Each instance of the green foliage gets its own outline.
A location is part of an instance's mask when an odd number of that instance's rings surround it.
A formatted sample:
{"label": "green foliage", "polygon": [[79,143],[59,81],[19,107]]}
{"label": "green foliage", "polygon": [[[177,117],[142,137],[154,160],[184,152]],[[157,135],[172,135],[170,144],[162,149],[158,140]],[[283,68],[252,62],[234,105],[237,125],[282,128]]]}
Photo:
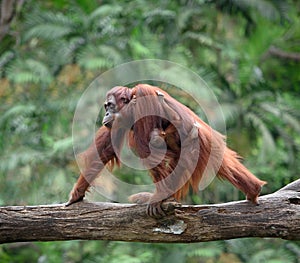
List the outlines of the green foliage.
{"label": "green foliage", "polygon": [[[111,1],[55,0],[51,1],[25,1],[13,20],[9,31],[0,44],[0,160],[0,205],[19,205],[61,203],[66,201],[67,195],[76,179],[78,172],[72,149],[72,121],[77,101],[84,90],[93,78],[116,65],[132,60],[155,58],[171,60],[189,68],[204,78],[219,100],[227,125],[228,144],[244,156],[246,165],[259,177],[269,182],[264,189],[265,193],[272,192],[299,177],[300,163],[300,126],[299,95],[300,88],[299,61],[279,58],[269,54],[270,47],[274,46],[286,52],[300,52],[299,40],[300,34],[299,5],[297,1],[260,0],[176,1]],[[10,244],[0,247],[0,262],[230,262],[299,262],[300,243],[271,239],[239,239],[201,244],[176,244],[172,245],[90,241],[55,242],[43,243]],[[189,202],[202,203],[221,202],[244,198],[231,184],[215,181],[200,194],[188,196]],[[150,184],[149,178],[145,173],[125,168],[115,172],[121,180],[134,184]],[[166,85],[165,89],[204,118],[191,97]],[[179,72],[173,72],[174,79],[183,77]],[[215,122],[220,120],[216,115]]]}
{"label": "green foliage", "polygon": [[49,85],[52,80],[52,76],[49,70],[45,64],[36,60],[31,59],[27,59],[22,61],[20,60],[16,60],[7,70],[7,78],[11,81],[17,84],[25,84],[29,83],[38,84],[44,84]]}
{"label": "green foliage", "polygon": [[[269,263],[278,262],[291,262],[289,263],[297,262],[297,257],[291,250],[286,248],[291,245],[287,242],[283,243],[277,240],[267,239],[263,242],[260,240],[255,239],[256,242],[253,242],[254,239],[245,239],[241,240],[234,240],[226,241],[227,249],[233,253],[237,253],[243,262],[256,263],[261,262],[271,262]],[[299,247],[296,245],[297,248],[299,252]]]}
{"label": "green foliage", "polygon": [[122,58],[120,53],[119,53],[117,49],[111,46],[105,45],[95,46],[91,45],[86,47],[78,54],[77,61],[78,59],[78,64],[83,68],[89,70],[93,70],[109,68],[121,63],[122,62]]}

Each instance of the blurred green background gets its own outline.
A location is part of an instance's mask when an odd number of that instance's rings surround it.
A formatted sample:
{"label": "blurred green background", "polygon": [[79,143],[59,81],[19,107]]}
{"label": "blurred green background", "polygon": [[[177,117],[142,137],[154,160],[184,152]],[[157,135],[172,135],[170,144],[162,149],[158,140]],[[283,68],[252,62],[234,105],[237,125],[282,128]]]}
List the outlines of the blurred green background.
{"label": "blurred green background", "polygon": [[[41,1],[1,0],[0,42],[0,205],[33,205],[65,202],[79,172],[72,149],[72,123],[75,107],[83,91],[99,74],[122,63],[139,59],[155,58],[169,60],[187,67],[201,76],[218,97],[226,120],[228,145],[245,157],[245,165],[261,179],[269,181],[262,193],[270,193],[299,178],[300,118],[300,2],[296,0],[204,0],[152,1],[50,0]],[[134,263],[151,262],[207,262],[211,263],[242,262],[300,262],[300,242],[293,242],[276,239],[256,239],[252,238],[193,244],[153,244],[95,241],[44,242],[7,244],[0,246],[0,262],[130,262]],[[244,198],[242,194],[227,183],[215,180],[209,187],[197,195],[190,194],[186,201],[191,204],[224,202]],[[144,174],[126,169],[115,171],[122,180],[133,183],[148,182]],[[181,97],[184,103],[197,111],[190,100]],[[176,98],[176,90],[169,89],[170,93]]]}

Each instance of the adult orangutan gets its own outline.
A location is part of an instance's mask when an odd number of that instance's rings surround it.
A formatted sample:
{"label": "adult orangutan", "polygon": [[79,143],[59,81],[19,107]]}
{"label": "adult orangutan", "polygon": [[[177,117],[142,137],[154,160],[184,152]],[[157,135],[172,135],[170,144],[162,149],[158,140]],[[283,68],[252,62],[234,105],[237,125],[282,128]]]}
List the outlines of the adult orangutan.
{"label": "adult orangutan", "polygon": [[221,178],[225,178],[236,187],[246,194],[247,200],[257,204],[257,199],[265,182],[258,179],[240,163],[238,154],[227,147],[223,136],[213,129],[188,108],[157,87],[144,84],[140,84],[132,88],[116,86],[108,92],[105,104],[106,113],[103,119],[103,125],[97,132],[95,139],[95,148],[93,145],[82,154],[85,161],[85,167],[71,193],[67,205],[80,201],[84,198],[85,193],[92,182],[104,167],[106,165],[120,164],[119,155],[124,139],[128,139],[129,145],[147,168],[155,184],[156,189],[154,193],[139,193],[132,196],[131,200],[137,203],[147,203],[147,214],[153,217],[160,217],[164,215],[161,205],[162,201],[172,197],[179,200],[187,194],[190,186],[197,192],[200,183],[209,180],[212,174],[216,174]]}

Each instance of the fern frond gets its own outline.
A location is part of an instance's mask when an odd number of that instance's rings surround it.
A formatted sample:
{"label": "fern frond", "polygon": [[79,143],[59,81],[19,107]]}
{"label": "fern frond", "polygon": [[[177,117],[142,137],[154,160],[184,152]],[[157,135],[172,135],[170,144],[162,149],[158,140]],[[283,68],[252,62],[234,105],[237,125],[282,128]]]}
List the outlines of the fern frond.
{"label": "fern frond", "polygon": [[14,56],[14,52],[10,51],[8,51],[4,52],[2,55],[1,53],[0,60],[0,69],[2,68],[13,59],[15,55]]}
{"label": "fern frond", "polygon": [[133,52],[133,53],[137,55],[137,58],[143,57],[147,57],[151,56],[151,54],[150,50],[139,41],[133,38],[131,39],[130,39],[128,43],[131,48]]}
{"label": "fern frond", "polygon": [[170,51],[169,58],[170,60],[180,64],[187,67],[189,66],[189,62],[193,59],[193,55],[190,50],[185,47],[182,45],[177,45]]}
{"label": "fern frond", "polygon": [[24,35],[25,40],[27,40],[33,38],[41,38],[47,40],[54,40],[69,34],[72,30],[72,28],[68,27],[63,26],[65,25],[52,24],[48,24],[50,23],[46,24],[37,25],[29,30]]}
{"label": "fern frond", "polygon": [[222,103],[221,106],[222,111],[224,119],[226,123],[232,120],[233,120],[237,119],[240,113],[240,109],[238,105],[233,103]]}
{"label": "fern frond", "polygon": [[39,61],[31,59],[28,59],[23,61],[21,60],[17,60],[14,64],[13,62],[12,66],[7,69],[7,76],[9,80],[15,83],[23,84],[28,83],[42,83],[49,84],[52,80],[52,76],[47,66],[43,63]]}
{"label": "fern frond", "polygon": [[74,50],[71,44],[67,41],[63,39],[59,39],[56,41],[52,42],[49,46],[46,54],[48,59],[47,58],[48,65],[52,65],[50,66],[55,70],[59,66],[67,64],[72,62]]}
{"label": "fern frond", "polygon": [[185,9],[179,11],[177,15],[177,21],[179,29],[184,29],[188,23],[188,22],[193,16],[198,15],[202,12],[201,9],[195,8],[196,9],[188,8],[183,8]]}
{"label": "fern frond", "polygon": [[54,154],[65,152],[71,149],[72,149],[73,145],[73,140],[72,136],[64,139],[58,140],[54,143],[52,149],[53,147],[53,154],[56,155]]}
{"label": "fern frond", "polygon": [[64,13],[57,12],[55,13],[51,12],[47,12],[43,14],[44,19],[49,22],[52,22],[54,24],[58,24],[63,25],[67,27],[70,27],[74,25],[74,21],[68,16],[63,14]]}
{"label": "fern frond", "polygon": [[218,49],[218,50],[222,48],[221,44],[216,42],[212,38],[205,34],[192,32],[186,32],[183,36],[184,39],[190,39],[197,40],[201,45],[209,47],[209,48]]}
{"label": "fern frond", "polygon": [[32,38],[39,38],[47,40],[55,40],[69,34],[76,28],[76,24],[73,20],[66,16],[61,13],[44,12],[37,15],[32,15],[34,17],[28,16],[26,22],[28,28],[24,34],[24,39],[25,41]]}
{"label": "fern frond", "polygon": [[214,246],[207,246],[209,247],[199,248],[198,248],[194,250],[188,252],[187,254],[189,257],[212,258],[217,256],[221,254],[222,252],[222,248],[217,246],[213,247]]}
{"label": "fern frond", "polygon": [[272,154],[275,150],[276,148],[274,139],[272,135],[265,122],[257,115],[253,113],[250,112],[245,115],[245,120],[252,124],[254,127],[258,128],[262,136],[262,140],[261,145],[262,143],[261,152],[261,156],[263,160],[268,154]]}
{"label": "fern frond", "polygon": [[89,21],[92,21],[98,19],[102,19],[107,16],[113,16],[121,13],[123,9],[122,6],[118,5],[116,5],[104,4],[92,12],[89,16]]}
{"label": "fern frond", "polygon": [[101,45],[98,47],[99,49],[100,54],[104,54],[106,58],[111,60],[112,61],[114,65],[122,62],[122,57],[120,53],[115,47],[106,45]]}
{"label": "fern frond", "polygon": [[26,105],[22,104],[18,104],[10,108],[6,111],[0,116],[0,127],[8,120],[14,118],[15,116],[19,116],[22,115],[22,116],[30,114],[36,111],[36,106],[32,104]]}
{"label": "fern frond", "polygon": [[144,17],[147,19],[152,21],[156,17],[160,17],[164,19],[165,20],[174,19],[176,16],[176,12],[172,11],[173,10],[156,9],[145,13]]}
{"label": "fern frond", "polygon": [[113,47],[105,45],[100,45],[96,47],[92,46],[90,46],[86,47],[78,56],[78,62],[81,67],[88,69],[93,70],[112,67],[113,66],[121,62],[122,61],[122,57],[118,50]]}
{"label": "fern frond", "polygon": [[3,53],[0,57],[0,78],[5,72],[5,67],[13,60],[15,56],[14,52],[10,51],[7,51]]}
{"label": "fern frond", "polygon": [[280,110],[280,108],[278,108],[278,105],[266,102],[261,104],[261,107],[268,112],[269,112],[275,116],[280,118],[285,123],[291,127],[296,131],[299,133],[300,133],[300,121],[296,118],[287,112]]}
{"label": "fern frond", "polygon": [[55,24],[62,25],[68,27],[70,27],[74,25],[74,21],[69,17],[61,13],[57,12],[58,13],[50,12],[42,12],[39,9],[35,10],[31,13],[26,16],[25,24],[28,29],[37,25],[41,25],[45,23]]}

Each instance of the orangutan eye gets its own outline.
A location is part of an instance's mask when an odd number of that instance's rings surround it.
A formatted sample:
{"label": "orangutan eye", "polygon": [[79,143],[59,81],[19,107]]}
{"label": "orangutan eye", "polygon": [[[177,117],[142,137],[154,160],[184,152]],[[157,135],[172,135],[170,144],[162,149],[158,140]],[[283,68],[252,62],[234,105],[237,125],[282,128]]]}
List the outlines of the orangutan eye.
{"label": "orangutan eye", "polygon": [[122,96],[121,101],[125,104],[127,104],[129,101],[127,98],[123,97]]}
{"label": "orangutan eye", "polygon": [[112,102],[108,102],[104,104],[104,107],[107,112],[108,109],[112,111],[115,110],[116,107],[115,106]]}

